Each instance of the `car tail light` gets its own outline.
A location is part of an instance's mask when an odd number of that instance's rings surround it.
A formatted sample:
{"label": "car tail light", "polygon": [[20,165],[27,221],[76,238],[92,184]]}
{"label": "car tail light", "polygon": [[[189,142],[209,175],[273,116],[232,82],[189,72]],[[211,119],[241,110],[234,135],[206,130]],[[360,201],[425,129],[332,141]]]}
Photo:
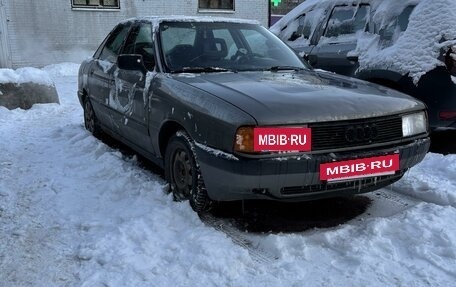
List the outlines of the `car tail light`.
{"label": "car tail light", "polygon": [[439,114],[439,116],[440,120],[445,121],[447,121],[456,120],[456,111],[441,111]]}
{"label": "car tail light", "polygon": [[235,136],[234,149],[235,152],[248,153],[255,153],[254,150],[254,128],[252,127],[239,127],[237,131]]}
{"label": "car tail light", "polygon": [[455,75],[456,73],[456,46],[451,46],[445,56],[445,64],[447,69],[451,74]]}

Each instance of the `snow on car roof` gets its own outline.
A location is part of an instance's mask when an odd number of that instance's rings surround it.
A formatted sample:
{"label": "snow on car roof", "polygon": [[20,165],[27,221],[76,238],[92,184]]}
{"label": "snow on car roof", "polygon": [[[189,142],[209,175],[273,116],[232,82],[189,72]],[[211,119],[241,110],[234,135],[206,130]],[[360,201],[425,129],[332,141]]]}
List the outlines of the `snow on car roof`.
{"label": "snow on car roof", "polygon": [[236,23],[255,24],[259,24],[259,22],[255,20],[244,19],[223,17],[203,16],[194,16],[172,15],[167,16],[151,16],[137,17],[124,20],[123,23],[126,22],[142,20],[151,22],[155,31],[160,23],[169,21],[176,22],[225,22]]}
{"label": "snow on car roof", "polygon": [[[445,65],[438,59],[442,48],[455,44],[456,34],[456,0],[408,0],[404,1],[390,0],[307,0],[293,10],[269,29],[278,36],[283,30],[294,28],[289,24],[302,14],[311,10],[321,9],[322,13],[329,11],[336,5],[351,3],[355,5],[366,3],[371,5],[373,13],[373,21],[381,26],[388,25],[394,17],[403,11],[406,7],[411,5],[416,6],[409,19],[408,27],[391,46],[382,47],[379,36],[371,33],[357,33],[358,40],[356,49],[349,54],[359,56],[360,70],[388,67],[388,70],[395,70],[404,75],[408,74],[416,84],[422,76],[436,67]],[[325,16],[315,17],[315,21],[322,21]],[[302,45],[309,45],[304,41]]]}

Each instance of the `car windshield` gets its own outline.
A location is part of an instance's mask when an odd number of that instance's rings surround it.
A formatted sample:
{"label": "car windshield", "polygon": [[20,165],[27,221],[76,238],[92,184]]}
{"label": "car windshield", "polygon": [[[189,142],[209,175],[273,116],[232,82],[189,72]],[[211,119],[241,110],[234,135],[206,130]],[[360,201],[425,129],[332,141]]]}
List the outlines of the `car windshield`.
{"label": "car windshield", "polygon": [[160,25],[160,38],[161,48],[165,64],[170,72],[210,72],[233,71],[272,70],[298,70],[308,68],[294,52],[280,40],[260,25],[242,23],[220,22],[165,22]]}

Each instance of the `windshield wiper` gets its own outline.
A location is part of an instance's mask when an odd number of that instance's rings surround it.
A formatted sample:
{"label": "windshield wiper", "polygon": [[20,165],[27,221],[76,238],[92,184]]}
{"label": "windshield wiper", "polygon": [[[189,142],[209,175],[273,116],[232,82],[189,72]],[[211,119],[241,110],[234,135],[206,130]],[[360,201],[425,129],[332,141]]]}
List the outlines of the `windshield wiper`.
{"label": "windshield wiper", "polygon": [[305,68],[293,66],[273,66],[265,70],[273,71],[274,72],[284,70],[291,70],[298,71],[305,70]]}
{"label": "windshield wiper", "polygon": [[221,72],[226,72],[230,71],[235,72],[235,71],[230,69],[218,67],[182,67],[184,68],[173,70],[172,69],[171,73],[186,73],[184,72],[191,73],[200,73]]}

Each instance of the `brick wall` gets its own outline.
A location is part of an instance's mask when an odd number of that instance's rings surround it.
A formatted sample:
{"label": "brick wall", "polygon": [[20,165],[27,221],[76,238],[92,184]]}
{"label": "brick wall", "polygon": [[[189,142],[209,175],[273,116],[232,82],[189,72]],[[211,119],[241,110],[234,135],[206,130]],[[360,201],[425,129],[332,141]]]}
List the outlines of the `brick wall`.
{"label": "brick wall", "polygon": [[7,17],[6,21],[10,51],[10,57],[13,68],[25,66],[34,66],[38,67],[53,63],[68,61],[78,62],[91,55],[99,44],[116,23],[124,19],[137,16],[156,15],[204,15],[256,19],[266,26],[268,19],[268,0],[235,0],[235,11],[228,13],[207,13],[198,11],[198,0],[120,0],[121,9],[114,11],[93,11],[71,9],[71,0],[7,0],[3,0]]}

